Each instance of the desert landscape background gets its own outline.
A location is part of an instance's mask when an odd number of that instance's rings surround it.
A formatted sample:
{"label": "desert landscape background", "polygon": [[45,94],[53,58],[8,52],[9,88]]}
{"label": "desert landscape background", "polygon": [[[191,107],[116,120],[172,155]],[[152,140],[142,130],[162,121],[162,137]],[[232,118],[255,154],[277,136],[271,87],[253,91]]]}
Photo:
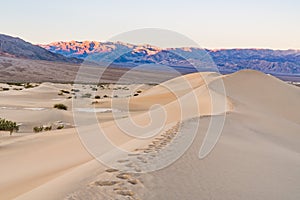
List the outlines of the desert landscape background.
{"label": "desert landscape background", "polygon": [[[2,22],[4,30],[12,35],[0,33],[0,199],[34,200],[39,199],[63,199],[67,200],[90,199],[134,200],[213,199],[248,200],[284,199],[299,200],[300,194],[300,52],[297,48],[297,23],[292,20],[299,19],[297,6],[279,6],[274,2],[261,6],[261,2],[239,5],[230,1],[201,10],[199,4],[195,2],[176,8],[178,2],[172,0],[171,5],[164,2],[139,9],[134,9],[139,3],[119,7],[108,3],[86,8],[88,3],[72,1],[72,4],[52,2],[16,4],[8,2],[3,3]],[[200,41],[208,40],[209,48],[203,48],[187,37],[174,31],[151,28],[132,30],[103,40],[99,35],[114,32],[118,26],[123,32],[133,22],[140,22],[145,28],[149,22],[163,23],[172,20],[160,27],[177,27],[185,33],[193,35]],[[237,5],[243,9],[230,10]],[[5,9],[7,3],[12,9]]]}

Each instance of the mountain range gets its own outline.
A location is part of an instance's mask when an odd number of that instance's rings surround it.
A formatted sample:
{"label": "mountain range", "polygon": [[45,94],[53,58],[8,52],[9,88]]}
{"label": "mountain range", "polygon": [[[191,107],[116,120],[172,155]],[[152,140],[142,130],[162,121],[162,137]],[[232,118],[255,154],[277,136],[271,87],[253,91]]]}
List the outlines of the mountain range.
{"label": "mountain range", "polygon": [[29,59],[71,63],[78,64],[86,61],[97,64],[106,64],[110,63],[120,67],[131,67],[139,65],[158,65],[161,69],[165,68],[161,65],[166,65],[184,72],[191,72],[195,70],[194,67],[201,71],[216,71],[216,69],[223,73],[228,73],[244,69],[252,69],[262,71],[266,73],[277,74],[300,75],[300,50],[282,50],[260,49],[224,49],[214,50],[191,47],[173,48],[162,48],[150,45],[138,45],[121,42],[74,41],[64,42],[56,42],[44,45],[34,45],[19,38],[12,37],[7,35],[0,34],[0,56]]}
{"label": "mountain range", "polygon": [[56,42],[40,46],[54,53],[58,53],[67,57],[73,57],[96,62],[111,63],[122,65],[131,66],[146,64],[154,64],[165,65],[175,67],[180,67],[187,70],[195,66],[205,70],[209,70],[213,69],[212,65],[216,65],[218,69],[223,72],[232,72],[244,69],[252,69],[275,74],[300,74],[300,50],[282,50],[260,49],[228,49],[212,50],[206,49],[185,47],[181,48],[162,48],[149,45],[137,45],[120,42],[74,41],[70,41],[68,42]]}

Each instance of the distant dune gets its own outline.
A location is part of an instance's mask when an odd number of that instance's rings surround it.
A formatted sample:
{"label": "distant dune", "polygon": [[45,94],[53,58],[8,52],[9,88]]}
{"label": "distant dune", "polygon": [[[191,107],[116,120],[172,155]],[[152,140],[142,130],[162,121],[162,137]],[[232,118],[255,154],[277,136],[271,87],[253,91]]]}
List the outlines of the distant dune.
{"label": "distant dune", "polygon": [[[143,91],[137,96],[126,98],[117,98],[112,102],[110,98],[98,100],[102,103],[94,105],[98,108],[109,108],[124,109],[124,103],[128,102],[129,115],[118,114],[118,118],[114,121],[111,115],[105,114],[107,119],[96,124],[87,124],[80,127],[87,134],[92,134],[100,125],[114,144],[131,152],[128,156],[112,158],[112,162],[137,172],[144,167],[150,168],[169,159],[166,155],[170,155],[179,150],[178,144],[192,140],[191,145],[178,160],[171,165],[157,171],[145,173],[124,173],[114,170],[96,161],[84,148],[74,128],[51,131],[46,133],[23,136],[5,137],[0,142],[0,199],[145,199],[278,199],[300,199],[299,187],[300,183],[300,88],[287,84],[276,78],[256,71],[246,70],[224,76],[214,72],[196,73],[177,77]],[[37,87],[24,91],[10,91],[0,92],[1,106],[21,106],[23,101],[27,106],[45,107],[53,105],[49,99],[56,95],[56,91],[61,88],[70,89],[70,86],[44,83]],[[141,126],[147,125],[152,120],[156,123],[164,120],[164,125],[156,136],[142,140],[128,135],[115,124],[128,124],[132,120]],[[216,145],[206,158],[199,159],[199,151],[212,120],[225,117],[224,127]],[[68,120],[72,121],[72,110],[51,112],[43,110],[43,117],[36,115],[34,111],[28,111],[25,117],[22,112],[10,113],[12,119],[30,119],[36,121],[52,118],[60,113]],[[95,144],[106,146],[105,142],[94,139]],[[107,148],[103,154],[108,155],[114,149]],[[132,134],[138,134],[137,129],[131,128]],[[156,104],[161,105],[156,109],[152,108]],[[225,91],[219,86],[224,83]],[[166,149],[169,154],[161,154]],[[166,114],[164,119],[161,109]],[[191,136],[196,131],[195,139]],[[4,108],[2,114],[7,113]],[[97,118],[103,117],[100,113]]]}

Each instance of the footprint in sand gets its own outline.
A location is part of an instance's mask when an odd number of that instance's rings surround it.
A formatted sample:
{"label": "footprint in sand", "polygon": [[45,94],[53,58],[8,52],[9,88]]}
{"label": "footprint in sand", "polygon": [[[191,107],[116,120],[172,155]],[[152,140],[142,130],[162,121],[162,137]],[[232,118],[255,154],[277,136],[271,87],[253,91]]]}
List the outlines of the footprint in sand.
{"label": "footprint in sand", "polygon": [[132,196],[130,197],[134,196],[134,192],[130,190],[117,190],[116,193],[123,196]]}
{"label": "footprint in sand", "polygon": [[118,178],[121,179],[130,179],[132,176],[128,173],[121,173],[115,176]]}
{"label": "footprint in sand", "polygon": [[97,181],[96,180],[95,185],[100,186],[112,186],[120,182],[118,181]]}
{"label": "footprint in sand", "polygon": [[141,154],[135,153],[131,153],[133,154],[128,154],[128,156],[139,156]]}
{"label": "footprint in sand", "polygon": [[125,160],[119,160],[116,162],[122,163],[129,162],[129,160],[127,159]]}
{"label": "footprint in sand", "polygon": [[119,171],[116,169],[111,169],[113,168],[105,170],[106,172],[111,173]]}
{"label": "footprint in sand", "polygon": [[128,180],[128,184],[129,183],[133,185],[136,185],[138,183],[137,179],[132,179]]}
{"label": "footprint in sand", "polygon": [[147,159],[143,157],[137,157],[137,159],[144,163],[147,163]]}

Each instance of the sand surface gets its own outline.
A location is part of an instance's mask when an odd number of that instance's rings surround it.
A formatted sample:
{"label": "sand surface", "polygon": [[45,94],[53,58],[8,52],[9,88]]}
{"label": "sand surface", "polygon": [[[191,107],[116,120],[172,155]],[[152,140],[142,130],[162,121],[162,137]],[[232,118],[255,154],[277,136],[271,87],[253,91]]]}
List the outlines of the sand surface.
{"label": "sand surface", "polygon": [[[20,133],[15,133],[11,136],[1,131],[0,144],[0,199],[177,199],[300,199],[300,88],[285,83],[276,78],[254,71],[247,70],[227,75],[206,72],[184,75],[155,86],[145,84],[97,86],[97,91],[93,91],[94,85],[78,85],[80,93],[58,95],[61,90],[71,90],[74,86],[67,84],[43,83],[34,88],[19,90],[13,90],[18,86],[12,86],[10,91],[0,91],[0,116],[20,123]],[[64,129],[32,134],[32,126],[64,124]],[[208,131],[213,127],[215,122],[222,126],[219,134],[207,136]],[[54,109],[53,104],[58,102],[69,106],[67,111]],[[97,138],[99,127],[111,142]],[[200,159],[202,143],[206,144],[208,154]],[[99,160],[111,161],[110,166],[95,160],[95,154]],[[92,94],[92,98],[81,98],[87,92]],[[118,152],[113,145],[127,151],[127,153]],[[107,98],[94,99],[94,95],[107,96]],[[92,108],[99,109],[97,113],[89,112]],[[2,83],[1,88],[10,86]],[[218,141],[214,146],[212,140]]]}

